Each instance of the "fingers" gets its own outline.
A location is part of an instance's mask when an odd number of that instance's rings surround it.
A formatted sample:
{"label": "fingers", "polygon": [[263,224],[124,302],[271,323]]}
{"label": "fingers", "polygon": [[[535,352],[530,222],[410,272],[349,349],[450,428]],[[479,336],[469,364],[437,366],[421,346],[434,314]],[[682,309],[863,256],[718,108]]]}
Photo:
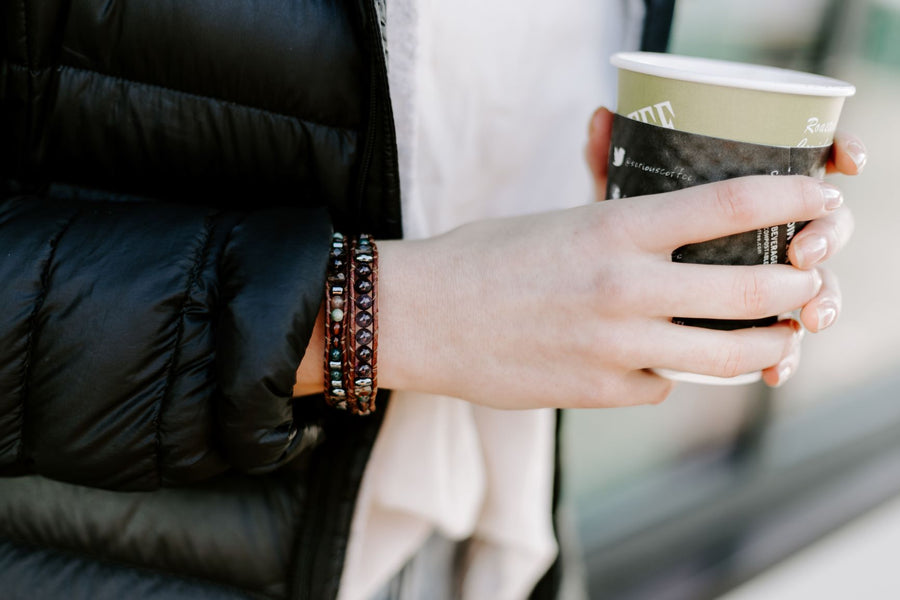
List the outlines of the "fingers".
{"label": "fingers", "polygon": [[[831,271],[822,269],[821,274],[823,284],[820,293],[802,309],[800,317],[803,324],[809,331],[818,332],[832,325],[839,315],[841,304],[841,295],[837,279]],[[796,371],[799,366],[801,355],[801,344],[803,336],[802,331],[796,336],[788,353],[779,363],[762,371],[763,381],[769,386],[778,387],[784,384]]]}
{"label": "fingers", "polygon": [[787,320],[771,326],[730,331],[721,331],[660,322],[655,333],[657,342],[649,354],[650,366],[654,367],[728,378],[751,372],[767,369],[782,362],[798,344],[802,329],[797,321]]}
{"label": "fingers", "polygon": [[802,328],[798,334],[793,337],[791,347],[787,355],[777,364],[773,366],[762,370],[762,378],[765,383],[771,387],[779,387],[783,385],[791,378],[798,368],[800,363],[803,333]]}
{"label": "fingers", "polygon": [[802,269],[810,269],[827,259],[844,247],[850,239],[854,229],[854,221],[852,213],[847,207],[841,207],[830,214],[806,225],[791,242],[788,251],[788,257],[792,265]]}
{"label": "fingers", "polygon": [[634,281],[633,287],[618,300],[624,310],[637,310],[654,317],[674,317],[724,319],[757,319],[790,312],[807,304],[821,292],[822,279],[818,270],[802,271],[786,265],[730,266],[681,263],[662,263],[641,279],[641,283]]}
{"label": "fingers", "polygon": [[840,313],[842,304],[842,297],[838,281],[835,275],[829,269],[816,269],[820,271],[823,283],[821,290],[815,297],[803,306],[800,315],[801,322],[810,332],[819,332],[833,325]]}
{"label": "fingers", "polygon": [[598,195],[602,196],[605,192],[608,163],[608,155],[612,129],[613,113],[602,106],[594,112],[589,123],[588,140],[585,149],[585,157],[594,179]]}
{"label": "fingers", "polygon": [[867,162],[867,151],[865,145],[857,138],[846,133],[838,132],[835,136],[832,152],[827,167],[827,172],[832,173],[836,172],[848,175],[856,175],[862,172]]}
{"label": "fingers", "polygon": [[626,374],[626,383],[628,387],[628,395],[624,398],[627,405],[659,404],[669,396],[675,385],[673,381],[659,376],[648,370],[636,370]]}
{"label": "fingers", "polygon": [[628,232],[640,246],[652,251],[671,251],[685,244],[702,242],[733,234],[785,223],[815,220],[832,212],[842,205],[843,197],[836,187],[809,177],[791,176],[787,177],[756,176],[733,179],[694,187],[673,192],[621,200],[620,209],[629,213],[629,222],[639,225]]}

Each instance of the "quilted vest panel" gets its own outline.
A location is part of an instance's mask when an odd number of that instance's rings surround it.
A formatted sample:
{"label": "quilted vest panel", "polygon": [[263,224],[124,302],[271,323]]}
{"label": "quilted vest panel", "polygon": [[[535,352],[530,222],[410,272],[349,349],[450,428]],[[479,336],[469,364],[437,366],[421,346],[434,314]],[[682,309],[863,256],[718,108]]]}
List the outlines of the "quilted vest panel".
{"label": "quilted vest panel", "polygon": [[2,7],[5,30],[0,150],[6,175],[29,184],[59,183],[132,195],[225,206],[270,204],[324,204],[347,208],[353,200],[352,184],[360,162],[361,131],[367,118],[369,73],[352,3],[317,0],[11,0]]}

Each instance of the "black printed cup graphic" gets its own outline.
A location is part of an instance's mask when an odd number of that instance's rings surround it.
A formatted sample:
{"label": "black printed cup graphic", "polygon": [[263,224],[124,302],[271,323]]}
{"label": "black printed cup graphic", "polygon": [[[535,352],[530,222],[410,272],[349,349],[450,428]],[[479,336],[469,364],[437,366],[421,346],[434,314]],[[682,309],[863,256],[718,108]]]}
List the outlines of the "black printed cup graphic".
{"label": "black printed cup graphic", "polygon": [[[795,174],[822,176],[831,147],[803,148],[788,148],[745,143],[688,133],[647,124],[616,115],[614,119],[610,155],[607,198],[622,198],[667,192],[731,178],[752,175],[780,175]],[[788,223],[681,247],[673,252],[672,261],[706,264],[751,265],[788,263],[787,250],[792,238],[806,223]],[[769,325],[776,321],[776,316],[754,320],[730,320],[673,318],[676,323],[726,330]]]}

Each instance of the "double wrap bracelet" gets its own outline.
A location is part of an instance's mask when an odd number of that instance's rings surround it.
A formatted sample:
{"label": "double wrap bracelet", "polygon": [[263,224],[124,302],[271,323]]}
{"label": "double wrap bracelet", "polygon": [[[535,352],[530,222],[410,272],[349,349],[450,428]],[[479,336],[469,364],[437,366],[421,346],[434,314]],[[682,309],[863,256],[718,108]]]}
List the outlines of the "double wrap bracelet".
{"label": "double wrap bracelet", "polygon": [[370,235],[364,234],[349,241],[342,233],[335,233],[332,238],[326,282],[325,326],[326,330],[325,357],[325,398],[331,406],[361,415],[369,414],[374,411],[377,388],[376,360],[377,356],[377,249]]}

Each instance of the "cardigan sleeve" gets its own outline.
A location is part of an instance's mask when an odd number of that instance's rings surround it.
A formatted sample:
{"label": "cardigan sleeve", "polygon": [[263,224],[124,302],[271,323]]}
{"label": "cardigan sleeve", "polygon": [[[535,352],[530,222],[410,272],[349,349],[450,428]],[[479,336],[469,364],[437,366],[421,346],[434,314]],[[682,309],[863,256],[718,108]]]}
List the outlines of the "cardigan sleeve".
{"label": "cardigan sleeve", "polygon": [[331,225],[325,209],[266,208],[248,212],[157,202],[88,202],[19,195],[0,199],[0,474],[36,473],[59,480],[112,489],[148,489],[200,480],[234,467],[244,471],[268,471],[289,460],[300,442],[291,399],[295,377],[321,303]]}

